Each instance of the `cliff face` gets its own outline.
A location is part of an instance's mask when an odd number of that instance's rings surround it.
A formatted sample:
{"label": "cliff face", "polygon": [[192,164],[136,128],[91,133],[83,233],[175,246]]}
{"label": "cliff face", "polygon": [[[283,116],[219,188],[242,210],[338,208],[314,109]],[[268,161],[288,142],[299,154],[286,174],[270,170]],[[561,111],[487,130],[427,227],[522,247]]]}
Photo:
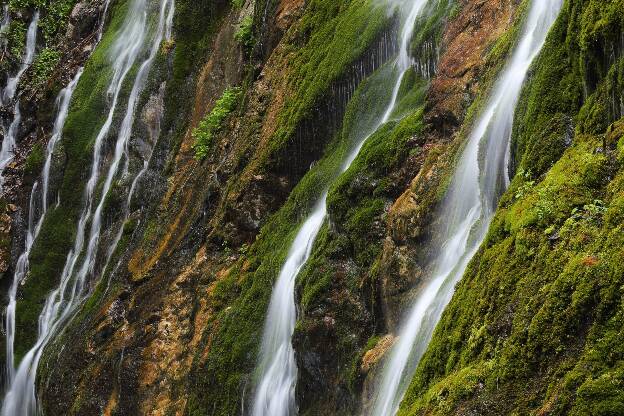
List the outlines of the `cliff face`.
{"label": "cliff face", "polygon": [[[87,281],[88,294],[45,347],[36,382],[40,406],[46,415],[247,415],[258,377],[255,371],[270,294],[296,232],[322,193],[328,188],[328,214],[296,283],[297,323],[292,341],[298,369],[296,395],[300,415],[348,415],[366,413],[383,364],[405,312],[421,289],[441,218],[437,214],[461,147],[497,76],[515,45],[529,0],[443,0],[430,2],[417,22],[409,49],[414,66],[402,79],[393,120],[376,129],[375,119],[392,90],[390,83],[401,17],[383,0],[176,0],[171,39],[162,41],[134,109],[136,118],[126,150],[125,169],[103,196],[101,179],[94,193],[103,199],[103,228]],[[515,116],[511,150],[511,185],[502,200],[485,243],[471,262],[417,370],[399,413],[407,414],[618,414],[624,411],[620,389],[621,319],[624,190],[620,166],[624,161],[624,3],[620,0],[568,0],[527,80]],[[36,344],[38,319],[49,293],[57,287],[75,240],[96,138],[112,100],[108,90],[115,42],[134,0],[8,2],[12,24],[3,46],[2,73],[14,73],[27,25],[37,8],[42,16],[36,59],[19,86],[22,117],[15,160],[4,173],[0,210],[0,267],[3,291],[8,291],[24,241],[31,191],[43,167],[42,153],[52,131],[57,93],[84,66],[53,161],[50,194],[55,196],[30,254],[30,271],[18,291],[15,340],[16,362]],[[342,174],[341,165],[361,133],[374,130],[350,168]],[[101,170],[110,168],[114,146],[112,135],[106,141]],[[124,107],[112,119],[112,132],[121,129]],[[148,1],[152,25],[160,2]],[[120,96],[127,97],[132,86],[125,84]],[[3,108],[2,118],[11,119],[10,108]]]}
{"label": "cliff face", "polygon": [[[56,110],[56,98],[60,90],[66,86],[89,57],[96,45],[99,27],[104,23],[104,1],[92,1],[87,4],[74,1],[62,1],[37,5],[41,15],[37,35],[37,52],[32,63],[23,73],[15,101],[19,103],[21,120],[15,134],[16,148],[9,154],[12,158],[4,170],[0,202],[2,213],[0,220],[0,269],[3,294],[7,293],[12,282],[17,260],[24,247],[28,223],[30,194],[34,183],[38,181],[44,162],[44,149],[52,134]],[[34,16],[34,2],[11,2],[3,6],[3,33],[1,66],[3,85],[20,70],[27,43],[27,29]],[[3,142],[8,137],[9,128],[16,116],[15,107],[12,101],[2,102],[1,119]],[[24,301],[38,303],[48,287],[47,277],[37,278],[43,291],[34,295],[24,294]],[[60,148],[54,155],[53,163],[56,172],[69,163],[66,152]],[[36,333],[36,312],[20,334],[32,341]],[[2,361],[5,362],[5,337],[2,336]],[[58,189],[57,172],[50,195]],[[19,358],[25,351],[18,347],[16,353]],[[1,307],[6,308],[7,300],[3,295]],[[34,252],[32,262],[39,262]]]}
{"label": "cliff face", "polygon": [[514,134],[515,178],[502,201],[486,242],[473,260],[439,326],[408,393],[401,414],[620,414],[623,410],[619,385],[622,375],[619,364],[622,352],[617,339],[621,336],[622,232],[622,46],[623,2],[568,1],[533,70],[516,113]]}

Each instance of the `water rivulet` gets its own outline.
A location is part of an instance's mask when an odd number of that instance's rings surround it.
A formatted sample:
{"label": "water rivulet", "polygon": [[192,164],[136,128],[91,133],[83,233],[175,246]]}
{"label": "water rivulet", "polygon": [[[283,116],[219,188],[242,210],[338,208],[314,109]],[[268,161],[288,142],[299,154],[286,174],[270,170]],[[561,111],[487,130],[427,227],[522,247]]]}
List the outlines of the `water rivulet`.
{"label": "water rivulet", "polygon": [[[105,200],[116,178],[128,172],[128,144],[134,123],[137,102],[157,53],[165,36],[170,36],[174,9],[174,0],[160,0],[154,8],[147,0],[133,0],[129,5],[127,14],[109,53],[112,60],[111,76],[107,91],[110,104],[106,118],[95,140],[89,177],[84,190],[82,208],[73,247],[67,256],[59,285],[47,298],[39,319],[38,337],[34,346],[26,353],[10,383],[2,408],[2,416],[12,415],[29,416],[38,412],[35,388],[36,371],[44,348],[62,329],[88,294],[93,279],[98,277],[95,267],[100,239]],[[59,140],[72,92],[78,82],[79,74],[61,95],[55,131],[48,150]],[[47,206],[47,184],[50,167],[46,159],[43,175],[43,207]],[[113,119],[119,112],[124,112],[119,130],[113,128]],[[106,154],[108,140],[114,138],[113,152],[110,156]],[[35,239],[39,225],[32,225],[29,238]],[[123,87],[129,84],[131,88],[127,97]],[[23,263],[24,274],[27,267],[27,253]],[[33,212],[30,212],[31,223],[35,224]],[[152,12],[157,15],[153,22],[150,18]],[[33,244],[29,240],[25,251]],[[110,254],[115,247],[107,249]],[[133,187],[128,198],[132,197]],[[37,184],[33,192],[37,192]]]}
{"label": "water rivulet", "polygon": [[[0,95],[0,105],[9,105],[14,100],[18,85],[23,75],[32,63],[35,56],[39,18],[39,13],[35,12],[27,32],[25,49],[21,65],[17,73],[13,76],[8,78],[7,83]],[[0,190],[2,189],[3,181],[3,173],[5,169],[13,159],[17,136],[22,117],[19,99],[16,99],[13,109],[13,117],[11,122],[8,127],[2,126],[4,136],[0,150]],[[4,31],[8,22],[8,12],[5,8],[5,18],[2,26]]]}
{"label": "water rivulet", "polygon": [[[273,290],[266,319],[258,367],[259,379],[254,398],[252,412],[254,416],[268,416],[293,415],[297,413],[297,407],[295,399],[295,386],[297,375],[297,368],[291,340],[296,324],[295,283],[297,276],[308,260],[315,240],[327,215],[327,191],[325,191],[298,232],[291,246],[286,260],[281,270]],[[414,0],[401,5],[403,24],[400,34],[400,45],[399,54],[393,64],[392,92],[388,103],[372,131],[389,121],[395,109],[403,77],[412,65],[409,50],[416,20],[425,9],[429,0]],[[346,171],[355,159],[366,141],[372,132],[368,131],[357,139],[353,150],[348,154],[341,167],[342,172]]]}
{"label": "water rivulet", "polygon": [[507,65],[502,72],[469,137],[457,165],[447,196],[439,213],[445,224],[440,231],[442,244],[431,267],[432,273],[418,295],[401,328],[397,340],[384,364],[374,399],[372,414],[376,416],[388,416],[396,413],[420,359],[425,351],[438,321],[467,265],[484,239],[499,198],[508,184],[507,170],[510,139],[514,113],[521,89],[531,64],[540,51],[562,5],[562,0],[533,0],[516,47]]}

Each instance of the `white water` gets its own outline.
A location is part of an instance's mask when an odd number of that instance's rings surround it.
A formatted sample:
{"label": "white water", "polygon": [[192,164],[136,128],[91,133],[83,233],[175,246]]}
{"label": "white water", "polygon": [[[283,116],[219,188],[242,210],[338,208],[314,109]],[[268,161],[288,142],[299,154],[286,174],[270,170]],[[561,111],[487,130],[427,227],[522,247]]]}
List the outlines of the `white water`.
{"label": "white water", "polygon": [[2,49],[3,53],[6,52],[7,42],[6,36],[6,32],[8,28],[11,21],[9,10],[9,4],[4,4],[3,9],[2,19],[0,22],[0,49]]}
{"label": "white water", "polygon": [[[296,277],[307,262],[315,240],[327,214],[327,191],[325,191],[309,216],[300,229],[291,247],[287,258],[281,270],[273,290],[266,319],[257,371],[261,377],[256,389],[252,411],[252,416],[282,416],[295,415],[297,411],[295,392],[297,369],[291,340],[296,323],[295,286]],[[389,120],[396,105],[401,82],[404,74],[412,64],[408,51],[416,19],[423,11],[429,0],[414,0],[403,6],[404,23],[400,36],[400,49],[398,57],[394,63],[396,76],[390,101],[378,123],[377,128]],[[370,135],[365,135],[359,141],[352,152],[348,155],[342,166],[342,172],[346,171],[354,160]]]}
{"label": "white water", "polygon": [[[35,54],[39,16],[39,12],[35,12],[28,29],[25,50],[20,68],[14,76],[8,78],[7,84],[0,94],[0,105],[10,105],[14,99],[17,87],[23,75],[33,61]],[[4,136],[0,150],[0,192],[4,181],[2,176],[5,169],[13,159],[16,142],[19,126],[21,122],[21,114],[19,98],[14,104],[13,119],[8,128],[4,129]],[[6,18],[8,20],[8,13]]]}
{"label": "white water", "polygon": [[[5,397],[1,416],[29,416],[38,413],[35,388],[36,373],[41,356],[46,345],[56,335],[88,294],[89,282],[96,261],[98,244],[101,230],[101,217],[105,199],[118,172],[123,156],[127,157],[126,150],[134,122],[137,101],[151,67],[165,34],[170,34],[173,14],[174,0],[160,0],[158,19],[153,35],[149,38],[148,7],[146,0],[133,0],[121,30],[111,49],[110,55],[113,60],[113,74],[107,91],[111,104],[108,115],[95,141],[91,173],[84,192],[83,208],[79,219],[74,247],[68,255],[58,288],[49,295],[39,318],[39,330],[37,342],[22,360]],[[146,51],[148,56],[139,64],[130,94],[126,103],[126,111],[116,139],[114,150],[97,205],[94,211],[95,193],[100,177],[101,163],[105,156],[103,152],[105,140],[109,135],[124,83],[128,75],[139,59]],[[79,260],[83,261],[78,272],[73,273]],[[86,230],[89,221],[91,225],[88,236]],[[84,242],[89,241],[85,251]]]}
{"label": "white water", "polygon": [[453,295],[455,285],[461,278],[468,264],[483,240],[495,211],[498,199],[508,184],[507,168],[508,150],[515,108],[530,65],[541,50],[547,35],[559,12],[563,0],[534,0],[532,4],[519,42],[508,64],[501,74],[486,107],[478,120],[459,161],[441,214],[446,226],[441,230],[444,243],[440,248],[438,258],[434,261],[432,277],[417,298],[383,368],[382,377],[377,389],[372,415],[377,416],[395,415],[420,359],[424,353],[443,311]]}
{"label": "white water", "polygon": [[[6,363],[7,381],[10,385],[14,378],[14,346],[16,299],[19,284],[23,281],[29,270],[29,256],[34,243],[41,229],[48,206],[48,194],[50,171],[54,149],[62,136],[62,132],[68,112],[70,101],[82,72],[81,68],[68,86],[62,90],[56,100],[57,110],[57,115],[54,125],[52,135],[47,146],[44,166],[41,176],[41,186],[37,181],[33,186],[30,199],[28,225],[24,250],[18,259],[9,293],[9,301],[5,318],[6,340]],[[38,213],[38,202],[40,206]]]}
{"label": "white water", "polygon": [[35,13],[27,31],[26,45],[20,68],[16,74],[8,79],[5,87],[2,92],[2,104],[5,105],[9,103],[13,100],[19,82],[24,73],[32,63],[35,55],[36,42],[39,17],[39,12],[35,12]]}

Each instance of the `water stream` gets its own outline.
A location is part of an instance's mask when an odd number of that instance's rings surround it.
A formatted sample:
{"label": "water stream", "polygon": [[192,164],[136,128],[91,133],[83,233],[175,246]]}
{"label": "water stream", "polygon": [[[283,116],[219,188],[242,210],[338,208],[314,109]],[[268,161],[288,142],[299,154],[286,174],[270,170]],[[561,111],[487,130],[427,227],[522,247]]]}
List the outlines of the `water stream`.
{"label": "water stream", "polygon": [[[8,78],[7,83],[0,95],[0,105],[8,105],[12,103],[15,97],[18,85],[23,75],[32,63],[35,55],[39,17],[39,12],[35,12],[27,32],[25,49],[21,65],[17,73],[13,76]],[[3,128],[4,136],[0,150],[0,192],[2,189],[4,180],[3,173],[5,169],[13,159],[18,131],[21,121],[21,112],[19,98],[14,102],[13,113],[13,118],[8,128]],[[9,18],[7,13],[7,23]]]}
{"label": "water stream", "polygon": [[531,64],[542,48],[547,35],[561,8],[563,0],[533,0],[531,5],[518,43],[507,65],[500,75],[485,107],[469,137],[455,171],[446,199],[439,214],[445,224],[440,231],[444,242],[438,250],[439,254],[433,264],[431,278],[422,289],[410,310],[384,365],[374,399],[372,415],[377,416],[395,415],[418,364],[428,345],[434,329],[453,294],[456,283],[460,280],[469,262],[483,241],[496,208],[498,200],[509,183],[507,172],[509,145],[514,114],[523,84]]}
{"label": "water stream", "polygon": [[[284,416],[297,414],[297,407],[295,397],[295,388],[297,376],[297,369],[294,352],[291,341],[296,322],[295,283],[297,276],[308,260],[315,240],[327,214],[327,190],[326,190],[300,229],[291,246],[288,255],[275,284],[267,313],[257,371],[260,375],[253,402],[252,416]],[[401,10],[403,17],[403,24],[400,34],[400,47],[398,56],[393,64],[395,77],[391,97],[377,124],[377,128],[389,121],[397,103],[401,82],[405,73],[413,63],[409,55],[409,46],[416,20],[423,11],[429,0],[404,1]],[[361,137],[342,165],[342,172],[346,171],[357,156],[370,134]]]}
{"label": "water stream", "polygon": [[8,30],[11,19],[9,11],[9,5],[5,4],[2,9],[2,18],[0,21],[0,48],[4,54],[6,52],[7,44],[6,34]]}
{"label": "water stream", "polygon": [[[175,0],[158,0],[157,5],[158,17],[153,28],[148,17],[153,6],[146,0],[132,0],[123,24],[110,50],[112,62],[112,75],[107,91],[110,107],[107,117],[95,140],[89,179],[85,186],[82,208],[73,248],[68,254],[58,288],[48,295],[40,316],[37,342],[24,357],[13,377],[2,407],[1,416],[30,416],[38,412],[35,388],[36,373],[43,350],[52,338],[56,336],[89,293],[91,279],[95,274],[94,266],[96,262],[101,231],[103,206],[114,179],[120,174],[122,160],[129,157],[127,149],[134,124],[137,102],[157,53],[166,35],[170,37]],[[105,142],[113,132],[113,118],[119,110],[125,111],[120,128],[116,133],[114,150],[110,158],[106,175],[102,177],[103,161],[107,159]],[[134,67],[137,73],[131,81],[132,88],[126,100],[122,98],[124,86]],[[49,175],[49,167],[46,162],[43,175]],[[96,189],[101,184],[101,190],[97,200]]]}
{"label": "water stream", "polygon": [[19,285],[27,275],[29,268],[29,256],[35,241],[40,231],[49,204],[48,193],[51,166],[54,149],[62,136],[62,132],[68,112],[71,98],[82,73],[81,68],[72,81],[60,93],[56,100],[57,112],[52,135],[47,145],[44,165],[40,180],[33,185],[30,199],[25,247],[16,264],[13,280],[9,290],[9,301],[5,319],[6,339],[6,363],[7,381],[10,385],[15,375],[14,362],[15,316],[17,298],[17,293]]}

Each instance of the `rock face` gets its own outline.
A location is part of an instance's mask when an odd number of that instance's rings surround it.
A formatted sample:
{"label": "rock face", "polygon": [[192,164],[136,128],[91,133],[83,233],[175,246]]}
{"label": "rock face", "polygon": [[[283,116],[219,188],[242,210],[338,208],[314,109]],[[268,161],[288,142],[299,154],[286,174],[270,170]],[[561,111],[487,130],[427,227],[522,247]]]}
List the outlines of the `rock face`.
{"label": "rock face", "polygon": [[[388,93],[389,62],[396,52],[397,15],[388,13],[388,2],[363,0],[176,0],[172,40],[163,42],[138,103],[124,173],[116,177],[103,210],[105,225],[89,284],[91,293],[45,350],[37,377],[38,396],[45,415],[247,415],[257,380],[254,372],[270,293],[295,233],[321,193],[328,187],[328,216],[296,283],[297,321],[293,341],[298,369],[296,393],[300,415],[365,415],[380,371],[407,306],[418,294],[435,239],[434,228],[445,220],[436,215],[463,140],[516,39],[528,2],[515,0],[441,0],[430,4],[418,24],[410,47],[415,65],[403,78],[395,118],[372,134],[347,173],[338,170],[355,137],[369,124]],[[622,187],[624,92],[624,3],[620,0],[568,0],[543,52],[532,69],[516,114],[512,147],[513,184],[503,198],[486,242],[470,265],[421,362],[400,414],[618,414],[624,412],[620,388],[621,323]],[[30,259],[31,271],[19,294],[16,348],[18,357],[33,345],[38,315],[48,293],[55,288],[73,240],[96,132],[110,103],[103,89],[110,70],[110,46],[132,0],[111,1],[104,19],[104,1],[64,1],[42,6],[38,56],[58,56],[56,60],[35,62],[20,85],[23,119],[14,163],[7,169],[0,204],[0,270],[5,291],[22,248],[30,193],[42,167],[37,157],[50,136],[57,92],[70,81],[79,66],[87,65],[73,101],[62,141],[53,158],[51,194],[58,195],[57,206],[46,219]],[[22,34],[15,23],[0,63],[8,72]],[[25,7],[10,6],[11,18],[23,25],[34,12],[29,3]],[[197,157],[198,134],[209,130],[206,157]],[[236,91],[236,102],[227,112],[221,104],[230,91]],[[126,202],[136,173],[141,173],[129,206]],[[99,45],[97,29],[103,21],[105,32]],[[122,115],[115,115],[112,129],[119,129]]]}
{"label": "rock face", "polygon": [[[450,172],[455,145],[454,141],[470,107],[483,82],[486,86],[493,74],[487,72],[495,63],[489,52],[496,41],[509,30],[514,21],[515,1],[464,2],[459,6],[461,11],[456,18],[449,23],[442,38],[441,51],[437,74],[432,80],[427,96],[425,118],[427,123],[422,167],[415,176],[408,176],[410,184],[389,210],[387,219],[388,229],[380,264],[382,299],[388,327],[394,329],[401,317],[406,296],[410,298],[412,289],[418,290],[423,265],[427,262],[429,253],[423,252],[432,236],[428,234],[433,221],[443,221],[432,216],[440,196],[439,187],[444,186]],[[409,175],[415,172],[404,172]]]}

